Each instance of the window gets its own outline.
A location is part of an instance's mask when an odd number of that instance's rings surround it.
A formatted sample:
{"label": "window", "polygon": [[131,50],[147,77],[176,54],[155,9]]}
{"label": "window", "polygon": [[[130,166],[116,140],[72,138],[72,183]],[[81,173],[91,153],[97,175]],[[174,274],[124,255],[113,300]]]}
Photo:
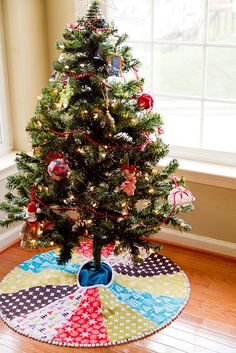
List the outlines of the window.
{"label": "window", "polygon": [[10,110],[8,93],[7,78],[6,61],[4,35],[4,31],[2,17],[1,1],[0,4],[0,79],[0,136],[0,156],[7,153],[12,149],[11,132],[11,127]]}
{"label": "window", "polygon": [[115,1],[116,11],[113,7],[108,7],[108,17],[116,23],[121,33],[126,32],[129,36],[129,43],[133,48],[134,56],[140,59],[143,65],[139,74],[146,79],[146,90],[153,94],[155,101],[155,108],[163,115],[165,124],[163,139],[171,146],[171,155],[181,158],[189,158],[236,166],[236,140],[235,136],[236,126],[236,0],[121,0]]}

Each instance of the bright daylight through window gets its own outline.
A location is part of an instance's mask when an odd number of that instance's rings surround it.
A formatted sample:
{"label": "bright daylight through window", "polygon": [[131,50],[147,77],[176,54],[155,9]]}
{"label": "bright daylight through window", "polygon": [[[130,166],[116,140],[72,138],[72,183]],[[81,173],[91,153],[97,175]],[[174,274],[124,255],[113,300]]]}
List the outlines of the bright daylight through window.
{"label": "bright daylight through window", "polygon": [[133,48],[134,56],[139,58],[142,64],[140,75],[146,79],[146,90],[154,95],[156,109],[163,115],[165,124],[164,140],[171,145],[172,154],[184,158],[203,159],[224,164],[235,164],[236,156],[236,141],[235,137],[236,121],[236,0],[128,0],[114,1],[116,10],[113,6],[109,7],[109,18],[115,21],[121,32],[127,32],[129,36],[129,43]]}

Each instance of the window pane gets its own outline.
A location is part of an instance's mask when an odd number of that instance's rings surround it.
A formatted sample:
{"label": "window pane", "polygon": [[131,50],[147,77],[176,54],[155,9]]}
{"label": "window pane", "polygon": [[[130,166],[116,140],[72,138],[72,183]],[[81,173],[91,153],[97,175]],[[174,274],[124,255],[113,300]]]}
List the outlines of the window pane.
{"label": "window pane", "polygon": [[154,38],[157,39],[167,40],[182,41],[203,41],[204,35],[204,24],[205,20],[204,15],[205,0],[170,0],[168,1],[164,0],[154,1],[155,5]]}
{"label": "window pane", "polygon": [[151,6],[152,0],[145,0],[145,4],[143,0],[120,0],[115,2],[116,10],[109,7],[109,15],[111,19],[114,19],[115,24],[119,29],[119,33],[128,33],[131,40],[151,40],[151,25],[152,21],[150,20],[151,16]]}
{"label": "window pane", "polygon": [[225,43],[236,43],[236,0],[209,0],[209,16],[208,39],[209,41]]}
{"label": "window pane", "polygon": [[2,108],[0,105],[0,144],[2,144]]}
{"label": "window pane", "polygon": [[203,140],[203,148],[223,151],[228,152],[232,152],[236,153],[236,141],[235,137],[236,125],[236,105],[232,104],[214,103],[209,103],[208,101],[205,105],[205,118]]}
{"label": "window pane", "polygon": [[236,87],[235,83],[236,79],[236,48],[208,48],[207,71],[207,86],[206,93],[208,97],[221,98],[232,99],[236,99]]}
{"label": "window pane", "polygon": [[200,123],[201,103],[196,101],[186,100],[173,99],[161,98],[155,97],[155,106],[157,111],[163,116],[164,120],[164,131],[163,140],[167,143],[171,145],[183,146],[190,147],[200,147]]}
{"label": "window pane", "polygon": [[164,93],[197,96],[201,96],[203,72],[203,49],[200,47],[176,45],[155,45],[154,72],[155,81],[154,90],[155,93],[159,92]]}
{"label": "window pane", "polygon": [[151,92],[152,88],[152,67],[151,62],[152,64],[152,57],[151,59],[152,53],[152,47],[150,44],[136,43],[131,43],[132,49],[133,49],[132,53],[133,57],[138,59],[140,61],[141,65],[139,69],[139,76],[145,79],[145,82],[144,89],[150,92]]}

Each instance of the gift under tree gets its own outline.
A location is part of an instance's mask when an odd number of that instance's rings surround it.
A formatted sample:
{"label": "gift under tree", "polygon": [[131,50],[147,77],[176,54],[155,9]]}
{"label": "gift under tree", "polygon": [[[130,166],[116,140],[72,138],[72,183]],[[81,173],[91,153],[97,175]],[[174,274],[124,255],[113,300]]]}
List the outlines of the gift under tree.
{"label": "gift under tree", "polygon": [[186,187],[184,179],[175,177],[174,173],[179,163],[174,159],[164,168],[158,167],[159,161],[168,154],[168,147],[161,139],[163,121],[158,111],[158,101],[155,105],[150,94],[143,91],[144,80],[138,74],[139,61],[132,57],[131,49],[125,44],[127,36],[118,34],[117,28],[103,20],[97,1],[93,1],[86,16],[73,25],[68,25],[63,34],[63,41],[57,45],[60,52],[58,60],[53,63],[53,72],[47,87],[42,89],[34,114],[27,127],[32,142],[33,154],[19,153],[16,160],[19,173],[8,178],[6,201],[0,204],[0,209],[6,212],[6,217],[0,224],[5,227],[16,221],[25,221],[21,234],[22,246],[32,248],[56,245],[60,246],[59,263],[63,264],[70,259],[74,248],[84,239],[93,239],[93,257],[96,268],[100,266],[102,248],[109,244],[114,244],[116,253],[129,252],[137,262],[141,259],[140,249],[158,249],[159,246],[148,241],[150,235],[159,231],[163,225],[171,225],[180,230],[188,231],[191,227],[181,218],[181,214],[192,210],[194,198]]}

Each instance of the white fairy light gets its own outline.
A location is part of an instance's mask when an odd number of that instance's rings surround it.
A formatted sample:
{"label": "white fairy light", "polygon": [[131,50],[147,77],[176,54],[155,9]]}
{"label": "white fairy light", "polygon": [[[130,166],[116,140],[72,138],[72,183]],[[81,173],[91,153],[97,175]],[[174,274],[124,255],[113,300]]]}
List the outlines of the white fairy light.
{"label": "white fairy light", "polygon": [[152,170],[153,175],[154,174],[157,174],[158,171],[155,166]]}

